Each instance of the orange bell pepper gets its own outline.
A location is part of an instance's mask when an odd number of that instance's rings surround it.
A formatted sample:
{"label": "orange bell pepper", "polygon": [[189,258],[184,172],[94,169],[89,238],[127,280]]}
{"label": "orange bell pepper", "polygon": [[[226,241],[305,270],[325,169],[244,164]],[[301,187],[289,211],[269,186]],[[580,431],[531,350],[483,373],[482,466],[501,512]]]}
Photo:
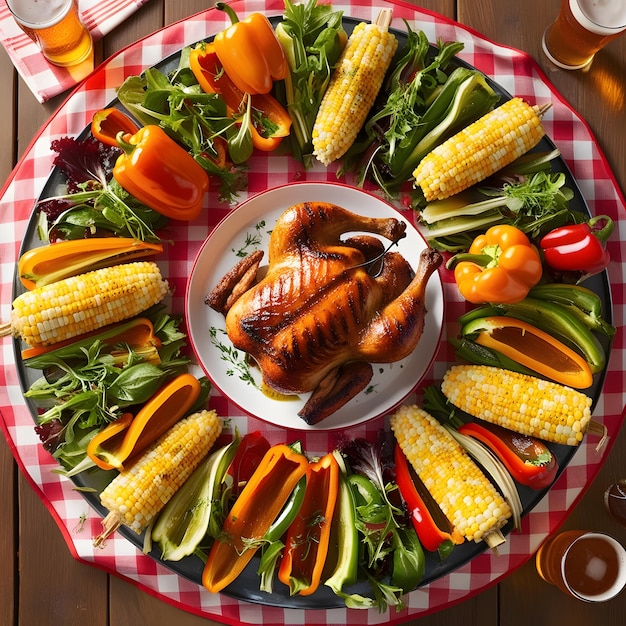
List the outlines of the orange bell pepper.
{"label": "orange bell pepper", "polygon": [[271,447],[265,455],[232,507],[223,524],[222,531],[211,547],[202,575],[202,584],[210,592],[217,593],[233,582],[249,562],[261,544],[265,534],[279,514],[299,480],[305,475],[309,463],[306,457],[285,444],[279,444]]}
{"label": "orange bell pepper", "polygon": [[289,135],[292,122],[288,113],[278,100],[270,94],[256,94],[251,96],[252,118],[250,128],[254,147],[262,151],[268,152],[276,149],[284,137]]}
{"label": "orange bell pepper", "polygon": [[238,111],[242,105],[245,95],[234,83],[225,71],[216,53],[214,44],[203,42],[192,49],[189,58],[190,68],[202,89],[207,93],[217,93],[222,97],[228,108],[234,111]]}
{"label": "orange bell pepper", "polygon": [[[25,361],[46,355],[64,358],[64,348],[71,346],[71,348],[82,347],[87,348],[97,340],[106,345],[125,344],[134,349],[144,349],[148,347],[161,347],[161,341],[155,334],[153,323],[146,317],[137,317],[127,321],[119,323],[58,342],[49,346],[30,346],[21,351],[21,358]],[[34,361],[25,364],[37,368]]]}
{"label": "orange bell pepper", "polygon": [[120,132],[131,135],[135,134],[139,129],[132,119],[116,108],[110,107],[96,112],[92,118],[91,129],[92,135],[97,139],[103,143],[112,146],[118,146],[117,137]]}
{"label": "orange bell pepper", "polygon": [[[115,428],[118,420],[109,425],[89,442],[86,453],[96,465],[102,469],[123,469],[124,463],[130,458],[140,453],[167,431],[189,411],[199,397],[201,390],[200,382],[191,374],[183,373],[164,386],[147,401],[125,429]],[[121,441],[115,436],[124,431]]]}
{"label": "orange bell pepper", "polygon": [[23,285],[29,290],[55,282],[64,278],[100,268],[160,253],[164,250],[162,244],[152,244],[131,238],[115,237],[102,237],[58,242],[30,249],[22,254],[18,262],[18,274]]}
{"label": "orange bell pepper", "polygon": [[124,152],[117,160],[113,170],[113,176],[126,191],[147,206],[170,218],[188,221],[195,219],[200,213],[205,192],[209,189],[209,180],[207,172],[199,165],[189,153],[172,139],[163,129],[156,125],[143,126],[136,134],[124,138],[118,134],[118,143]]}
{"label": "orange bell pepper", "polygon": [[224,69],[232,81],[242,92],[252,94],[266,94],[271,91],[274,81],[284,79],[287,73],[288,65],[283,49],[267,17],[261,13],[253,13],[241,22],[233,9],[223,2],[217,2],[215,7],[226,12],[231,19],[232,25],[216,35],[214,39],[215,51]]}
{"label": "orange bell pepper", "polygon": [[515,303],[525,298],[531,288],[539,282],[542,276],[542,265],[539,253],[520,229],[509,225],[497,225],[488,229],[486,233],[475,238],[470,247],[468,253],[460,253],[451,258],[446,267],[454,269],[454,276],[461,295],[470,303]]}
{"label": "orange bell pepper", "polygon": [[317,591],[328,552],[332,520],[339,489],[339,465],[333,453],[328,453],[318,461],[309,465],[306,475],[306,488],[303,501],[298,513],[287,531],[284,552],[278,574],[279,580],[290,587],[290,594],[309,595]]}

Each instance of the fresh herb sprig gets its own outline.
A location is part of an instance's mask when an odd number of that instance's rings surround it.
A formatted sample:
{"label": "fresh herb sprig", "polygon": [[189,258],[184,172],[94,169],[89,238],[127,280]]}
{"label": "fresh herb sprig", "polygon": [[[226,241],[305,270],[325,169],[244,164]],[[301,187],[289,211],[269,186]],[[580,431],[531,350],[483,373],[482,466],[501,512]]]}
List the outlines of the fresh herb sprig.
{"label": "fresh herb sprig", "polygon": [[45,370],[45,375],[36,380],[23,395],[43,411],[38,415],[36,430],[44,446],[67,470],[71,470],[85,459],[86,447],[94,433],[119,417],[125,408],[143,404],[158,390],[165,380],[187,370],[190,360],[182,354],[185,336],[178,329],[181,320],[161,312],[155,312],[154,323],[155,333],[161,343],[156,356],[152,350],[131,349],[127,344],[107,345],[97,340],[87,347],[80,347],[75,350],[65,346],[61,357],[52,353],[31,359],[29,366],[35,367],[37,358]]}
{"label": "fresh herb sprig", "polygon": [[167,219],[156,211],[142,204],[126,192],[112,177],[114,163],[121,152],[117,148],[106,146],[94,138],[80,139],[66,137],[52,142],[51,147],[57,154],[53,163],[66,178],[67,193],[47,198],[38,203],[38,237],[45,242],[60,239],[81,239],[87,236],[95,236],[100,232],[111,232],[122,237],[131,237],[142,241],[155,242],[161,241],[156,231],[167,223]]}
{"label": "fresh herb sprig", "polygon": [[239,380],[258,388],[258,385],[251,372],[249,364],[244,353],[241,352],[232,346],[225,343],[220,340],[220,336],[226,336],[226,331],[212,326],[209,330],[209,337],[211,342],[219,351],[220,355],[220,359],[232,366],[225,371],[228,376],[238,375]]}

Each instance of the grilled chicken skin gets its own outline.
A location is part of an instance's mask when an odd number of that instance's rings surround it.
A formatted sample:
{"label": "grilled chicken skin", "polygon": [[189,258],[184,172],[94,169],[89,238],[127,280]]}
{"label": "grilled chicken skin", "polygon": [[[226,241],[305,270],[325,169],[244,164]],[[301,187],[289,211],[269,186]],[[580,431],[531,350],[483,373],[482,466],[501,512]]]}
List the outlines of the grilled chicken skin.
{"label": "grilled chicken skin", "polygon": [[235,347],[248,353],[258,364],[265,384],[279,392],[288,394],[313,393],[299,415],[308,423],[316,423],[334,412],[363,389],[372,377],[371,363],[395,362],[407,356],[416,348],[423,331],[425,314],[424,295],[428,279],[441,263],[441,256],[435,250],[425,249],[415,272],[399,252],[385,250],[389,245],[381,237],[393,244],[405,236],[406,223],[394,218],[367,218],[330,203],[310,202],[293,205],[281,215],[270,237],[267,273],[255,284],[251,278],[260,268],[261,255],[244,259],[230,271],[206,299],[207,304],[226,315],[226,332]]}

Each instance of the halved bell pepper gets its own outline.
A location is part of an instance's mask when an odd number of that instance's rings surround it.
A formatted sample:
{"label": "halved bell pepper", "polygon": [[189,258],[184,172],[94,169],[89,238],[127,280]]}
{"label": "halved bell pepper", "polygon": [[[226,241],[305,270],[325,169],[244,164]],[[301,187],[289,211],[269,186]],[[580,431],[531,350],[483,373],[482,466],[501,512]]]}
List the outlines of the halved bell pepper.
{"label": "halved bell pepper", "polygon": [[523,320],[508,315],[481,317],[465,325],[462,329],[463,336],[475,336],[476,343],[497,351],[538,373],[538,374],[561,384],[578,389],[589,388],[593,382],[593,375],[590,365],[583,356],[547,332]]}
{"label": "halved bell pepper", "polygon": [[138,132],[139,128],[134,121],[120,110],[112,107],[97,111],[93,116],[91,126],[91,131],[93,136],[104,144],[116,147],[118,146],[117,137],[119,133],[132,135]]}
{"label": "halved bell pepper", "polygon": [[336,595],[340,595],[345,587],[356,584],[358,575],[359,549],[359,535],[357,527],[357,513],[354,495],[347,479],[347,469],[344,461],[339,451],[333,451],[340,469],[339,480],[339,490],[331,530],[331,547],[336,549],[336,558],[334,562],[331,575],[327,578],[324,584],[332,589]]}
{"label": "halved bell pepper", "polygon": [[[450,554],[454,546],[463,543],[464,539],[457,529],[452,530],[452,526],[436,503],[432,502],[432,510],[425,502],[425,498],[432,499],[425,488],[418,490],[422,483],[410,466],[400,446],[396,444],[394,450],[394,459],[396,475],[396,481],[401,495],[406,504],[411,520],[422,546],[430,552],[438,552],[440,557],[444,559]],[[439,523],[435,521],[434,514],[438,517]]]}
{"label": "halved bell pepper", "polygon": [[128,459],[137,455],[155,441],[188,412],[195,403],[201,393],[201,385],[197,378],[187,372],[178,376],[165,385],[144,404],[127,428],[121,441],[113,436],[120,432],[113,429],[106,434],[106,428],[88,444],[87,454],[96,465],[102,469],[123,469],[124,464]]}
{"label": "halved bell pepper", "polygon": [[279,101],[270,94],[256,94],[251,97],[252,112],[250,128],[254,147],[262,151],[268,152],[276,149],[284,137],[289,135],[292,123],[291,117]]}
{"label": "halved bell pepper", "polygon": [[458,431],[480,441],[496,454],[517,482],[533,489],[541,489],[547,487],[553,482],[558,470],[558,461],[544,442],[535,438],[514,432],[494,424],[474,421],[466,423],[459,427]]}
{"label": "halved bell pepper", "polygon": [[22,254],[18,262],[18,274],[24,287],[30,290],[72,276],[103,267],[157,254],[163,251],[163,245],[149,243],[131,238],[115,237],[102,237],[57,242],[31,249]]}
{"label": "halved bell pepper", "polygon": [[215,93],[220,95],[229,109],[235,112],[239,110],[242,105],[245,95],[234,83],[225,71],[216,53],[214,43],[202,42],[191,50],[189,58],[190,68],[202,89],[207,93]]}
{"label": "halved bell pepper", "polygon": [[87,455],[99,468],[108,470],[114,468],[113,466],[100,460],[99,456],[97,455],[99,451],[105,448],[114,449],[121,446],[126,433],[134,418],[133,413],[127,412],[98,432],[90,441],[87,448]]}
{"label": "halved bell pepper", "polygon": [[266,533],[283,508],[295,486],[306,473],[309,462],[305,455],[284,444],[277,444],[270,448],[225,518],[221,534],[212,545],[202,575],[202,584],[210,592],[217,593],[233,582],[250,561],[263,541]]}
{"label": "halved bell pepper", "polygon": [[332,520],[339,490],[339,465],[332,452],[323,456],[319,461],[309,464],[306,475],[306,489],[303,502],[297,515],[287,531],[284,551],[278,573],[278,579],[290,588],[290,595],[311,595],[319,587],[322,573],[328,552]]}
{"label": "halved bell pepper", "polygon": [[209,190],[209,179],[206,172],[187,151],[175,142],[163,129],[156,125],[147,125],[131,136],[118,135],[118,143],[124,152],[117,160],[113,170],[113,176],[127,192],[149,207],[167,217],[187,221],[195,219],[200,213],[205,192]]}
{"label": "halved bell pepper", "polygon": [[542,265],[539,253],[520,229],[509,225],[496,225],[474,239],[467,253],[457,254],[448,261],[447,267],[454,270],[455,279],[461,295],[470,303],[512,303],[521,301],[527,294],[529,290],[539,282],[542,276]]}
{"label": "halved bell pepper", "polygon": [[224,69],[232,81],[242,92],[252,94],[268,94],[272,89],[274,81],[284,79],[287,73],[288,66],[284,52],[267,17],[261,13],[253,13],[240,22],[233,8],[222,2],[217,2],[215,8],[226,12],[231,19],[232,25],[216,35],[214,39],[215,50]]}
{"label": "halved bell pepper", "polygon": [[557,270],[566,271],[581,272],[588,276],[598,273],[607,267],[610,261],[610,255],[604,246],[614,230],[614,224],[612,219],[605,215],[598,215],[583,223],[567,225],[552,230],[541,239],[539,244],[542,249],[546,263],[550,267]]}
{"label": "halved bell pepper", "polygon": [[42,369],[55,366],[59,360],[72,359],[77,353],[82,356],[82,351],[88,348],[96,341],[109,345],[126,344],[132,349],[139,349],[149,347],[161,347],[161,341],[155,334],[153,323],[147,317],[136,317],[131,320],[112,325],[48,346],[28,347],[22,351],[21,356],[26,366],[36,369]]}
{"label": "halved bell pepper", "polygon": [[237,453],[234,458],[228,470],[233,479],[232,495],[236,497],[251,477],[270,447],[268,440],[257,430],[244,435],[238,447]]}

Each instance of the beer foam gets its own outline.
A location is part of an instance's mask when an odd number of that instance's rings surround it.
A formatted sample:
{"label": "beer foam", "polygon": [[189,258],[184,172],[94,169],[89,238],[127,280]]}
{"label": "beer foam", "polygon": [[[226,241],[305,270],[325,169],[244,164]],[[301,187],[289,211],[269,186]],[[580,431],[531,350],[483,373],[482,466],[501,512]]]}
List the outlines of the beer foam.
{"label": "beer foam", "polygon": [[25,26],[30,27],[43,28],[54,25],[58,22],[67,14],[71,7],[73,0],[6,0],[9,8],[15,17]]}
{"label": "beer foam", "polygon": [[613,35],[626,28],[626,0],[569,0],[569,4],[573,15],[580,24],[591,32],[601,35]]}
{"label": "beer foam", "polygon": [[604,577],[608,568],[606,562],[599,558],[593,556],[590,560],[586,568],[585,575],[592,580],[597,581],[601,581]]}

